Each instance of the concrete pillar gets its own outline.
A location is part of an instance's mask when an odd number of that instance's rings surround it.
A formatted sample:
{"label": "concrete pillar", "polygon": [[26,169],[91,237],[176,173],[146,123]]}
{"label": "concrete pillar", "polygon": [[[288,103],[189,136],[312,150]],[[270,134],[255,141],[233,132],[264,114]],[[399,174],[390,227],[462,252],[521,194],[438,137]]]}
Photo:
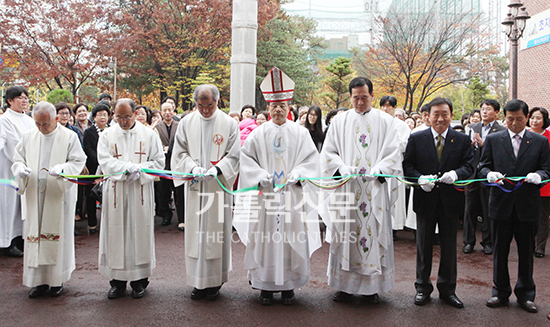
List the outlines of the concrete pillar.
{"label": "concrete pillar", "polygon": [[233,0],[232,40],[231,73],[230,96],[230,112],[240,112],[242,106],[246,104],[255,105],[256,69],[257,57],[256,59],[257,33],[258,26],[257,22],[258,6],[258,0]]}

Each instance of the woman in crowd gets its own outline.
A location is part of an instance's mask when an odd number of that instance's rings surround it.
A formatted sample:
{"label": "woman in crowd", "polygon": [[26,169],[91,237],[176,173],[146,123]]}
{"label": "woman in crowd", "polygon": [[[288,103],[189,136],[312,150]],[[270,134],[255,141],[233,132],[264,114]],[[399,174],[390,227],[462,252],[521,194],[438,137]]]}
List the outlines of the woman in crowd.
{"label": "woman in crowd", "polygon": [[268,121],[268,112],[266,111],[262,111],[258,113],[256,117],[256,125],[259,126]]}
{"label": "woman in crowd", "polygon": [[405,122],[409,127],[411,130],[412,131],[416,126],[416,120],[412,117],[407,117],[405,120]]}
{"label": "woman in crowd", "polygon": [[150,109],[146,106],[142,105],[138,105],[135,110],[136,118],[136,120],[146,126],[149,126],[150,118],[151,120],[150,113]]}
{"label": "woman in crowd", "polygon": [[243,145],[245,141],[248,136],[257,126],[256,121],[252,118],[255,113],[255,108],[250,105],[246,105],[242,107],[241,112],[242,119],[239,123],[240,135],[241,141],[241,145]]}
{"label": "woman in crowd", "polygon": [[149,127],[153,129],[153,130],[157,130],[155,128],[159,122],[160,123],[163,120],[160,111],[153,109],[151,113],[151,119]]}
{"label": "woman in crowd", "polygon": [[[94,106],[92,111],[93,125],[84,132],[84,150],[87,156],[86,166],[91,175],[98,173],[97,146],[99,135],[108,125],[108,121],[110,116],[110,109],[108,105],[100,102]],[[85,193],[88,198],[86,205],[86,210],[88,218],[88,230],[90,234],[95,234],[97,230],[96,201],[90,197],[91,191],[94,185],[85,185]]]}
{"label": "woman in crowd", "polygon": [[231,112],[233,113],[229,113],[229,116],[236,120],[238,124],[239,122],[240,124],[241,119],[241,115],[240,114],[236,112]]}
{"label": "woman in crowd", "polygon": [[321,121],[322,117],[322,113],[320,107],[314,105],[310,107],[306,114],[307,116],[304,125],[308,130],[317,149],[320,153],[325,138],[325,134],[323,130]]}
{"label": "woman in crowd", "polygon": [[87,128],[91,126],[91,125],[88,120],[88,114],[89,109],[87,105],[83,103],[79,103],[74,106],[72,110],[75,117],[75,122],[74,126],[79,130],[82,135]]}
{"label": "woman in crowd", "polygon": [[480,109],[475,109],[470,113],[469,120],[469,124],[477,123],[481,121],[481,113]]}
{"label": "woman in crowd", "polygon": [[82,145],[82,134],[78,128],[74,126],[69,123],[71,115],[71,108],[67,103],[63,102],[58,102],[55,106],[57,114],[59,124],[62,126],[67,128],[75,132],[78,136],[81,143]]}
{"label": "woman in crowd", "polygon": [[[550,223],[550,183],[540,189],[541,203],[538,232],[536,238],[535,257],[540,258],[544,257],[546,244],[548,238]],[[544,108],[536,107],[531,109],[527,126],[529,126],[532,132],[543,135],[550,140],[550,132],[546,129],[550,124],[549,112]]]}

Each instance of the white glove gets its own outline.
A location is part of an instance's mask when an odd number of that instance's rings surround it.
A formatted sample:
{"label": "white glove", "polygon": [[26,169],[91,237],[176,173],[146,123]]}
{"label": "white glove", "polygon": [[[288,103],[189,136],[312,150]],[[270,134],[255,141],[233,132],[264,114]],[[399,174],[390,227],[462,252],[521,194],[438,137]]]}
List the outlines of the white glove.
{"label": "white glove", "polygon": [[209,182],[215,179],[218,173],[217,168],[214,166],[212,167],[206,171],[203,181],[205,182]]}
{"label": "white glove", "polygon": [[[492,171],[487,174],[487,181],[490,183],[494,183],[498,180],[504,177],[504,175],[503,174],[499,172],[494,172]],[[503,185],[504,184],[502,180],[501,180],[497,182],[499,185]]]}
{"label": "white glove", "polygon": [[286,184],[291,185],[298,183],[299,174],[295,173],[291,173],[290,172],[289,177],[286,182]]}
{"label": "white glove", "polygon": [[456,173],[454,170],[450,170],[452,171],[446,172],[440,177],[439,182],[447,184],[453,184],[458,178],[457,174]]}
{"label": "white glove", "polygon": [[49,169],[49,175],[55,177],[59,177],[63,170],[63,168],[61,164],[59,164]]}
{"label": "white glove", "polygon": [[[341,176],[346,176],[353,175],[357,174],[359,168],[343,165],[338,168],[338,169]],[[351,177],[354,178],[356,177]]]}
{"label": "white glove", "polygon": [[377,179],[378,177],[379,176],[374,176],[374,174],[380,174],[380,170],[377,168],[372,168],[370,172],[371,173],[363,175],[362,178],[366,180],[367,182],[371,182]]}
{"label": "white glove", "polygon": [[421,175],[419,179],[418,180],[418,184],[420,185],[421,189],[425,191],[426,192],[431,192],[435,185],[435,181],[434,181],[430,179],[434,179],[438,176],[434,175]]}
{"label": "white glove", "polygon": [[32,172],[32,171],[29,167],[25,167],[24,170],[19,171],[17,174],[19,177],[23,179],[29,177]]}
{"label": "white glove", "polygon": [[142,172],[141,171],[141,167],[137,164],[133,164],[128,168],[128,172],[131,174],[134,174]]}
{"label": "white glove", "polygon": [[537,173],[531,173],[527,174],[525,181],[528,183],[534,184],[537,185],[541,184],[542,179],[540,175]]}
{"label": "white glove", "polygon": [[269,186],[273,184],[273,175],[269,175],[264,178],[265,179],[260,180],[259,185],[264,188]]}
{"label": "white glove", "polygon": [[202,167],[198,166],[197,166],[193,168],[191,173],[194,175],[196,175],[195,178],[196,180],[201,181],[205,178],[204,177],[203,175],[206,173],[206,169]]}

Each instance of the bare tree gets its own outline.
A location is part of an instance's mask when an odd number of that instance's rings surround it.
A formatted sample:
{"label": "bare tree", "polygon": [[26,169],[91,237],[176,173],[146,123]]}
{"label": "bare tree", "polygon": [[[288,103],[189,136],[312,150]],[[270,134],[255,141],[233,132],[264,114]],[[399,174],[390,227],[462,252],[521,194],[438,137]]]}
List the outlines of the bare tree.
{"label": "bare tree", "polygon": [[380,18],[384,27],[384,32],[379,41],[378,45],[372,47],[362,55],[355,55],[355,64],[362,73],[370,76],[390,92],[404,93],[404,108],[412,112],[416,103],[418,108],[432,95],[438,90],[454,83],[466,81],[476,73],[476,67],[470,67],[471,58],[479,54],[481,41],[484,36],[479,23],[480,17],[467,12],[444,14],[434,8],[426,12],[417,13],[390,11],[386,18]]}

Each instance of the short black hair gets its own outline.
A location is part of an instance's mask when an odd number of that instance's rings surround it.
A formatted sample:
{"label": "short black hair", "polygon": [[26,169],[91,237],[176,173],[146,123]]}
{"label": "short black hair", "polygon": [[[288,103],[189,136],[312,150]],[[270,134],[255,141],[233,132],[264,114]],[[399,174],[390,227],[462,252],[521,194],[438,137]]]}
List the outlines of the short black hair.
{"label": "short black hair", "polygon": [[6,91],[5,97],[6,101],[6,108],[10,107],[9,101],[7,100],[12,100],[21,95],[24,94],[28,97],[29,97],[28,91],[22,86],[10,86]]}
{"label": "short black hair", "polygon": [[175,106],[177,106],[177,102],[175,98],[171,96],[166,96],[161,102],[162,105],[163,103],[168,102],[166,101],[170,99],[174,102]]}
{"label": "short black hair", "polygon": [[503,112],[504,110],[504,117],[508,111],[512,112],[519,111],[521,110],[524,114],[527,117],[529,113],[529,107],[526,102],[523,101],[518,99],[516,99],[509,101],[504,107]]}
{"label": "short black hair", "polygon": [[349,85],[349,92],[351,96],[352,90],[353,89],[357,87],[361,87],[367,85],[367,86],[369,90],[369,94],[373,95],[373,85],[371,81],[368,78],[364,77],[357,77],[353,79],[352,80]]}
{"label": "short black hair", "polygon": [[75,115],[77,110],[77,109],[81,107],[82,106],[84,106],[86,109],[86,111],[89,111],[89,108],[87,104],[83,103],[79,103],[75,105],[72,110]]}
{"label": "short black hair", "polygon": [[93,107],[92,112],[92,117],[94,117],[101,111],[106,111],[110,117],[111,114],[110,109],[110,107],[106,101],[100,101]]}
{"label": "short black hair", "polygon": [[500,111],[500,106],[499,102],[493,99],[486,99],[481,102],[480,107],[484,105],[485,104],[493,107],[494,110],[498,112]]}
{"label": "short black hair", "polygon": [[[544,108],[540,107],[533,107],[529,112],[529,117],[531,117],[534,112],[539,111],[541,114],[543,118],[543,129],[545,129],[550,126],[550,119],[548,111]],[[528,119],[527,126],[531,127],[530,124],[529,120]]]}
{"label": "short black hair", "polygon": [[433,106],[446,104],[449,108],[452,115],[453,109],[452,103],[449,99],[440,97],[437,97],[435,98],[427,104],[428,108],[428,112],[432,113],[431,112],[431,109]]}
{"label": "short black hair", "polygon": [[382,97],[380,101],[380,105],[381,107],[387,103],[392,107],[396,107],[397,105],[397,99],[393,96],[386,95]]}
{"label": "short black hair", "polygon": [[420,112],[421,116],[423,112],[427,112],[428,113],[430,112],[430,108],[428,104],[425,104],[421,107]]}
{"label": "short black hair", "polygon": [[254,106],[250,105],[244,105],[241,110],[240,112],[241,116],[243,112],[245,109],[251,109],[254,116],[255,113],[256,115],[256,110]]}
{"label": "short black hair", "polygon": [[325,120],[327,124],[330,124],[331,121],[334,116],[337,115],[338,111],[337,109],[332,109],[334,110],[330,110],[326,115],[326,116]]}
{"label": "short black hair", "polygon": [[473,109],[470,113],[469,119],[470,118],[476,113],[478,114],[481,119],[481,110],[479,109]]}
{"label": "short black hair", "polygon": [[102,93],[99,97],[98,101],[100,101],[104,99],[109,99],[109,101],[112,101],[112,97],[107,93]]}
{"label": "short black hair", "polygon": [[67,103],[63,102],[57,102],[59,103],[55,104],[56,113],[60,113],[58,112],[64,109],[68,109],[72,115],[72,111],[71,108]]}

